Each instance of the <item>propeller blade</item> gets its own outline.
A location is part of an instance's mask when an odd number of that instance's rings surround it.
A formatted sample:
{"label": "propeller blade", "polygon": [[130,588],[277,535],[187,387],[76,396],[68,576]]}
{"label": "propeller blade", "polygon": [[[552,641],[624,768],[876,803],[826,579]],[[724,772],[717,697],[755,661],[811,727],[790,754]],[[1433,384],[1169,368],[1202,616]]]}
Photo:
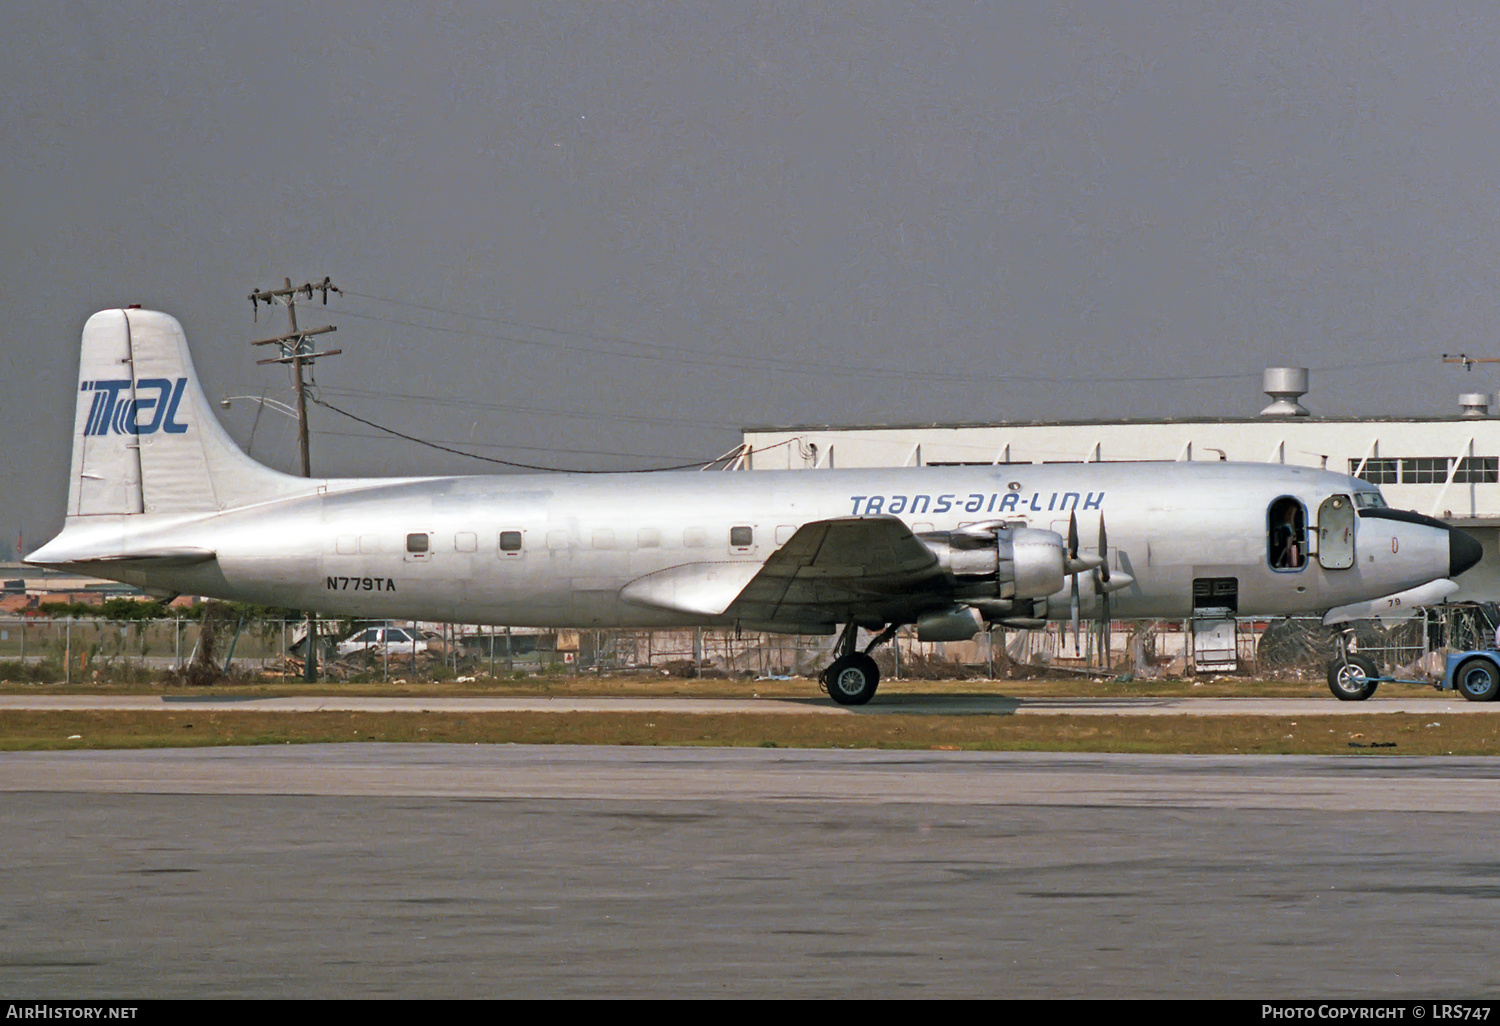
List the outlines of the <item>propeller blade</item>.
{"label": "propeller blade", "polygon": [[1104,517],[1101,512],[1099,525],[1098,552],[1103,561],[1100,567],[1100,581],[1105,584],[1109,583],[1110,577],[1108,551],[1107,534]]}
{"label": "propeller blade", "polygon": [[1101,605],[1100,624],[1100,639],[1101,667],[1107,670],[1111,668],[1110,659],[1110,605],[1109,592],[1103,590],[1100,594]]}
{"label": "propeller blade", "polygon": [[1079,650],[1080,646],[1079,640],[1080,622],[1080,596],[1078,574],[1074,573],[1072,577],[1072,581],[1070,601],[1070,616],[1074,638],[1075,655]]}
{"label": "propeller blade", "polygon": [[1067,554],[1071,577],[1070,614],[1074,638],[1075,656],[1080,650],[1080,597],[1079,574],[1083,568],[1079,561],[1079,538],[1076,511],[1070,511],[1067,543],[1068,547]]}

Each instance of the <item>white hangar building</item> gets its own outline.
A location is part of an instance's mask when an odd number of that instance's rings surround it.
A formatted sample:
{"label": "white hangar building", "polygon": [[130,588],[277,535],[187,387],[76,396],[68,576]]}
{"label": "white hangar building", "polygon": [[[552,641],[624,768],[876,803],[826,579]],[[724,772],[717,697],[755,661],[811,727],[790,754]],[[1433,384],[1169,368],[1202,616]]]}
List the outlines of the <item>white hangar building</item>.
{"label": "white hangar building", "polygon": [[1500,600],[1500,418],[1490,416],[1486,394],[1463,394],[1453,415],[1428,418],[1323,418],[1311,416],[1299,401],[1308,389],[1306,368],[1270,368],[1265,373],[1265,390],[1273,401],[1258,418],[939,424],[863,427],[806,426],[745,428],[740,464],[743,469],[805,469],[906,466],[1221,460],[1305,465],[1353,475],[1379,485],[1390,506],[1435,516],[1472,534],[1484,547],[1483,561],[1460,577],[1461,590],[1451,600]]}

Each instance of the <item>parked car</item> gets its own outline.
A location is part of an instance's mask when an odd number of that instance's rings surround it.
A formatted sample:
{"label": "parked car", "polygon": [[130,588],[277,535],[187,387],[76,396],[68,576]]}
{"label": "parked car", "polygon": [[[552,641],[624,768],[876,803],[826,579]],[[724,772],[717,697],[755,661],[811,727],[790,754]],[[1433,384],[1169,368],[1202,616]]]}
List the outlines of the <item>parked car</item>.
{"label": "parked car", "polygon": [[379,653],[384,650],[394,654],[408,654],[427,651],[427,642],[419,637],[414,638],[411,630],[398,627],[370,627],[356,633],[337,644],[337,654],[341,657],[363,652]]}

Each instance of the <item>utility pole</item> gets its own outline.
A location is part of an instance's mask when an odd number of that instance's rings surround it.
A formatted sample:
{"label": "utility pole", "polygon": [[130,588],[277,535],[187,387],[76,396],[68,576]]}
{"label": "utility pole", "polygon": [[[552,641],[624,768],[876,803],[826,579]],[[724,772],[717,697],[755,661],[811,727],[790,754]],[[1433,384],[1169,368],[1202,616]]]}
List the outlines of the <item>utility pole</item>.
{"label": "utility pole", "polygon": [[[259,360],[259,364],[290,364],[295,379],[300,475],[306,478],[311,476],[304,367],[319,358],[342,353],[339,349],[316,351],[311,340],[318,335],[336,331],[335,326],[325,326],[314,329],[299,330],[296,315],[296,302],[299,294],[311,302],[315,292],[321,292],[323,305],[327,303],[328,292],[343,293],[327,276],[319,283],[307,282],[294,287],[289,278],[285,278],[283,288],[253,291],[249,296],[257,321],[259,304],[285,303],[288,311],[290,332],[282,336],[255,341],[252,345],[277,345],[282,356]],[[305,680],[310,683],[317,680],[317,622],[314,614],[308,613],[307,649]]]}
{"label": "utility pole", "polygon": [[252,345],[278,345],[282,356],[259,360],[259,364],[291,364],[295,381],[300,471],[302,477],[311,477],[309,449],[304,367],[319,358],[342,353],[340,349],[316,351],[310,340],[315,336],[335,331],[337,327],[327,326],[304,330],[298,330],[296,314],[296,298],[300,295],[311,301],[315,292],[321,292],[324,306],[329,292],[342,293],[327,276],[321,283],[308,282],[294,287],[287,277],[282,288],[253,292],[249,297],[256,315],[260,303],[284,302],[288,310],[290,331],[283,336],[255,341]]}
{"label": "utility pole", "polygon": [[1466,372],[1471,372],[1474,364],[1489,363],[1500,363],[1500,358],[1488,357],[1471,357],[1464,353],[1456,354],[1443,353],[1441,362],[1462,365]]}

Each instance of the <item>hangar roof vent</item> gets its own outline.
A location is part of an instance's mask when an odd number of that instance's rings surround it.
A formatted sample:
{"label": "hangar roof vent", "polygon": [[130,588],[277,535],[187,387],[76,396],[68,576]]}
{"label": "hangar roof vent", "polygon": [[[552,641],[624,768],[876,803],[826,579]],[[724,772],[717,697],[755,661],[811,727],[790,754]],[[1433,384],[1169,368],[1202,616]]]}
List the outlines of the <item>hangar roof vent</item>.
{"label": "hangar roof vent", "polygon": [[1263,377],[1263,390],[1274,401],[1261,412],[1262,417],[1308,417],[1310,412],[1297,401],[1308,392],[1308,368],[1271,367],[1264,370]]}
{"label": "hangar roof vent", "polygon": [[1463,411],[1462,416],[1466,418],[1484,418],[1489,416],[1489,396],[1485,393],[1466,393],[1459,396],[1459,401]]}

